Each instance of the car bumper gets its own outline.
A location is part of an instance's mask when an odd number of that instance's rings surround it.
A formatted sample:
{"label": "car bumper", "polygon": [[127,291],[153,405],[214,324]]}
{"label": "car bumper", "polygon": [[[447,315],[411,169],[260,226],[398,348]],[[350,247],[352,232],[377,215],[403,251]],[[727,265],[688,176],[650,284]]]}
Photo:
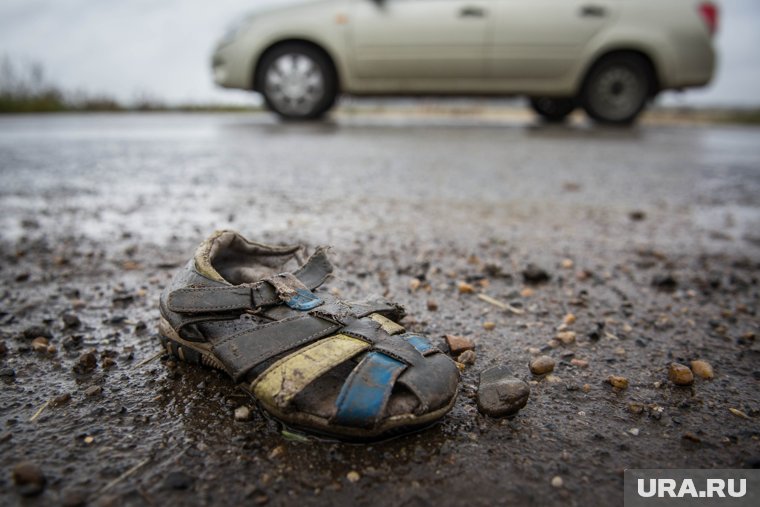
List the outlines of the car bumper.
{"label": "car bumper", "polygon": [[213,80],[216,85],[227,88],[251,90],[253,81],[253,68],[252,63],[243,51],[233,43],[216,48],[211,59],[211,64]]}

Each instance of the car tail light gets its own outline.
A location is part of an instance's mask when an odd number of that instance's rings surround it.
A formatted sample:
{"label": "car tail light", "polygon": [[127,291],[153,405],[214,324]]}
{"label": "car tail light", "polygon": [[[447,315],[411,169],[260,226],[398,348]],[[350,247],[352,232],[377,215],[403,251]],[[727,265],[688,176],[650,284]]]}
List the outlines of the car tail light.
{"label": "car tail light", "polygon": [[699,5],[699,12],[708,29],[709,33],[713,36],[717,30],[718,26],[718,7],[714,3],[708,2],[704,2]]}

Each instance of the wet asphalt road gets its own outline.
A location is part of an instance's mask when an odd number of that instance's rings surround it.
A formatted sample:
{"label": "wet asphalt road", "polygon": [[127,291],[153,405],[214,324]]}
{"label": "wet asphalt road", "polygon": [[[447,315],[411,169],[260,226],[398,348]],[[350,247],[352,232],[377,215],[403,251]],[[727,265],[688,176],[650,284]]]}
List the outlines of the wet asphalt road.
{"label": "wet asphalt road", "polygon": [[[126,114],[0,117],[0,325],[2,388],[0,392],[0,504],[48,505],[82,498],[95,505],[237,504],[302,505],[470,505],[621,504],[623,468],[737,468],[760,465],[760,347],[757,343],[760,245],[760,129],[743,127],[646,125],[632,130],[545,126],[523,121],[344,115],[324,124],[279,124],[266,115]],[[234,422],[234,407],[252,402],[219,373],[174,363],[165,357],[140,365],[156,353],[157,298],[163,285],[210,231],[230,227],[260,241],[331,244],[338,274],[329,287],[348,298],[380,292],[408,309],[407,327],[441,341],[444,333],[467,335],[476,341],[477,361],[465,370],[458,404],[441,424],[419,434],[369,446],[288,439],[256,409],[250,422]],[[492,420],[478,414],[474,401],[478,370],[502,362],[532,385],[531,401],[514,419]],[[667,382],[667,364],[705,358],[715,368],[716,378],[683,389]],[[48,480],[41,495],[22,499],[10,475],[14,465],[26,459],[38,464]],[[519,315],[502,311],[456,289],[459,280],[526,311]],[[538,348],[558,362],[553,377],[532,377],[526,364]],[[575,315],[576,343],[562,346],[552,339],[567,312]],[[36,352],[29,346],[37,325],[50,334],[55,353]],[[77,374],[71,370],[81,354],[94,348],[99,362],[93,373]],[[552,277],[541,285],[526,284],[521,273],[530,262]],[[627,376],[631,387],[617,393],[604,381],[611,374]],[[67,392],[71,400],[47,405],[33,422],[29,419],[48,401]],[[63,314],[77,315],[80,324],[66,326]],[[102,386],[102,393],[87,397],[86,388]],[[587,369],[571,363],[572,358],[588,360]]]}

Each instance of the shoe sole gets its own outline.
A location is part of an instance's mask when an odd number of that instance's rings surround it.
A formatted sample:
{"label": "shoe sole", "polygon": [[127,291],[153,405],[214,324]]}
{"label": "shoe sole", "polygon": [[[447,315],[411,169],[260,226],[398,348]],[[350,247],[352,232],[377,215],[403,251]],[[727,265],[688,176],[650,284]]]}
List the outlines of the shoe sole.
{"label": "shoe sole", "polygon": [[[254,396],[248,383],[242,383],[238,385],[252,397],[261,410],[285,427],[294,428],[307,433],[343,440],[356,441],[380,440],[418,431],[434,424],[453,408],[458,395],[458,390],[447,405],[434,411],[422,415],[406,414],[388,417],[383,424],[371,429],[332,425],[329,420],[315,415],[301,412],[286,413]],[[192,342],[181,338],[163,316],[159,323],[159,339],[168,354],[184,362],[214,368],[229,374],[221,362],[213,353],[208,343]]]}

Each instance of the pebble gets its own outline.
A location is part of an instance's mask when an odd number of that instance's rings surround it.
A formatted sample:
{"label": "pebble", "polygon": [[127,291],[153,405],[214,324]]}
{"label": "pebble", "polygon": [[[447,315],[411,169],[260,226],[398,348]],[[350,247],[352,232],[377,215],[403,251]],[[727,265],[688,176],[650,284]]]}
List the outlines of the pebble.
{"label": "pebble", "polygon": [[698,376],[704,379],[708,380],[712,380],[714,377],[714,372],[712,367],[707,361],[701,360],[692,360],[691,363],[691,368],[694,373]]}
{"label": "pebble", "polygon": [[421,281],[417,278],[412,278],[409,283],[409,287],[412,292],[416,291],[421,285]]}
{"label": "pebble", "polygon": [[531,288],[527,287],[523,288],[520,292],[521,297],[525,298],[529,298],[535,295],[535,290]]}
{"label": "pebble", "polygon": [[483,322],[483,328],[488,331],[495,329],[496,325],[496,323],[492,321],[487,321]]}
{"label": "pebble", "polygon": [[526,283],[537,284],[546,282],[550,280],[550,275],[543,269],[531,263],[530,262],[522,272],[523,279]]}
{"label": "pebble", "polygon": [[563,269],[572,269],[574,266],[574,261],[568,258],[566,258],[562,260],[560,264]]}
{"label": "pebble", "polygon": [[90,351],[81,355],[74,366],[73,369],[76,373],[81,374],[90,372],[97,367],[97,359],[96,355],[94,351]]}
{"label": "pebble", "polygon": [[248,421],[251,417],[251,411],[248,406],[242,405],[244,406],[237,407],[234,412],[234,416],[235,420],[240,421]]}
{"label": "pebble", "polygon": [[529,364],[530,371],[536,375],[541,375],[549,373],[553,371],[555,366],[555,360],[548,356],[544,355],[533,359]]}
{"label": "pebble", "polygon": [[563,481],[562,477],[558,476],[554,476],[551,480],[551,485],[556,488],[558,488],[562,487],[564,482]]}
{"label": "pebble", "polygon": [[358,482],[359,481],[361,477],[359,473],[357,471],[353,470],[347,473],[346,477],[349,482],[354,483]]}
{"label": "pebble", "polygon": [[28,340],[32,340],[36,338],[41,336],[50,339],[52,338],[52,334],[46,327],[38,325],[34,325],[27,328],[23,331],[23,336]]}
{"label": "pebble", "polygon": [[475,347],[474,342],[470,339],[466,337],[457,335],[445,335],[445,339],[452,355],[458,356],[458,355],[467,350],[473,350]]}
{"label": "pebble", "polygon": [[6,344],[3,340],[3,342],[0,342],[0,357],[2,357],[6,355],[8,351],[8,349]]}
{"label": "pebble", "polygon": [[81,323],[80,318],[75,314],[67,313],[62,316],[62,321],[65,328],[69,328],[78,327]]}
{"label": "pebble", "polygon": [[571,365],[581,368],[586,368],[590,365],[589,364],[587,360],[577,358],[573,358],[571,361]]}
{"label": "pebble", "polygon": [[93,385],[93,386],[88,387],[84,392],[85,395],[89,397],[97,396],[101,394],[102,392],[102,387],[97,385]]}
{"label": "pebble", "polygon": [[186,490],[190,488],[194,482],[192,477],[183,472],[179,471],[175,471],[169,473],[166,477],[164,484],[166,489],[182,490]]}
{"label": "pebble", "polygon": [[689,386],[693,384],[694,378],[692,371],[686,366],[679,363],[674,362],[670,364],[668,371],[668,379],[674,384],[680,386]]}
{"label": "pebble", "polygon": [[576,333],[573,331],[561,331],[556,334],[556,339],[566,345],[569,345],[575,342],[576,338]]}
{"label": "pebble", "polygon": [[268,459],[272,460],[277,458],[283,454],[285,450],[284,446],[280,445],[271,450],[268,455]]}
{"label": "pebble", "polygon": [[608,377],[608,381],[614,388],[621,389],[627,389],[629,385],[629,381],[626,377],[615,375],[611,375]]}
{"label": "pebble", "polygon": [[576,317],[573,313],[569,313],[564,316],[563,320],[563,324],[567,325],[571,325],[576,322],[577,318]]}
{"label": "pebble", "polygon": [[64,393],[58,396],[57,396],[52,400],[51,405],[55,407],[55,406],[59,406],[63,405],[67,403],[71,400],[71,395],[68,393]]}
{"label": "pebble", "polygon": [[481,372],[477,395],[477,406],[482,413],[494,417],[500,417],[514,415],[527,404],[530,393],[530,389],[527,383],[517,378],[513,377],[508,367],[501,365],[489,368]]}
{"label": "pebble", "polygon": [[429,299],[427,302],[427,309],[430,311],[437,311],[439,307],[437,302],[435,300]]}
{"label": "pebble", "polygon": [[39,466],[29,461],[25,461],[17,464],[12,470],[13,480],[19,492],[22,496],[34,496],[40,494],[44,489],[46,482],[46,478]]}
{"label": "pebble", "polygon": [[49,343],[48,339],[42,336],[40,336],[33,339],[31,343],[32,348],[37,352],[47,352],[47,350]]}
{"label": "pebble", "polygon": [[466,282],[462,281],[460,281],[457,286],[460,293],[467,294],[473,293],[475,291],[474,286]]}
{"label": "pebble", "polygon": [[476,361],[477,357],[475,352],[472,350],[467,350],[460,354],[457,358],[457,362],[467,365],[473,365]]}
{"label": "pebble", "polygon": [[15,377],[15,370],[9,367],[4,367],[0,368],[0,377],[4,377],[11,378]]}

